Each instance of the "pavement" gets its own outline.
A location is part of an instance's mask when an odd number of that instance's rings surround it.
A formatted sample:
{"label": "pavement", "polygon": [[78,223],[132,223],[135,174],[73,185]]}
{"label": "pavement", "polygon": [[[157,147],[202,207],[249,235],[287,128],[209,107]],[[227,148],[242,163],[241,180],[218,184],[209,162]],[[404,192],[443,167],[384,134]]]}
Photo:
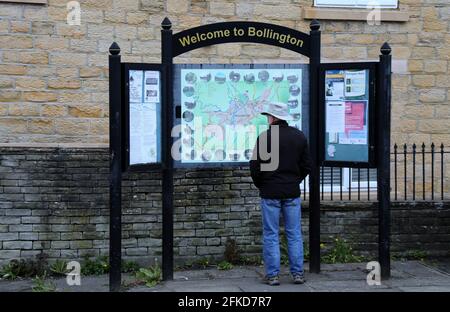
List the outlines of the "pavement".
{"label": "pavement", "polygon": [[[308,273],[307,264],[305,265],[307,282],[302,285],[296,285],[291,282],[287,266],[282,268],[280,275],[281,286],[267,286],[262,280],[264,273],[263,266],[238,266],[230,270],[220,270],[216,268],[176,271],[172,281],[164,281],[154,287],[148,287],[136,284],[134,276],[129,274],[123,274],[123,283],[128,286],[123,291],[134,292],[450,292],[450,260],[438,263],[428,263],[416,261],[394,261],[391,265],[391,276],[389,280],[381,281],[381,285],[368,286],[367,279],[366,263],[338,264],[322,264],[321,273],[317,274]],[[108,292],[108,275],[95,276],[81,277],[81,286],[68,286],[65,278],[49,280],[55,285],[58,292]],[[0,292],[30,292],[34,283],[29,280],[0,281]]]}

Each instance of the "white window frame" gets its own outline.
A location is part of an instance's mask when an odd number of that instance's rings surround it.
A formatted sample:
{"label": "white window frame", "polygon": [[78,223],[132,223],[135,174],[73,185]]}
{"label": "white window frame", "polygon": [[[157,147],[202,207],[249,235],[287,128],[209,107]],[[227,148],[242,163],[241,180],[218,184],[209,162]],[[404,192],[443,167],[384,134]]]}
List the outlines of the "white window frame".
{"label": "white window frame", "polygon": [[[345,189],[348,190],[349,180],[349,170],[359,170],[356,168],[344,168],[343,173],[343,186],[345,186]],[[367,182],[369,182],[369,188],[375,188],[376,190],[377,185],[377,181],[375,180],[373,181],[360,181],[360,186],[361,190],[367,190]],[[358,181],[353,181],[352,179],[351,184],[351,186],[352,190],[353,190],[358,187]],[[353,176],[353,172],[351,172],[350,176]],[[364,168],[360,170],[366,170]]]}
{"label": "white window frame", "polygon": [[399,0],[314,0],[314,6],[317,7],[340,8],[373,8],[378,7],[382,9],[397,9],[399,4]]}
{"label": "white window frame", "polygon": [[[343,168],[342,187],[342,191],[346,192],[350,189],[348,188],[349,182],[349,170],[357,170],[357,168]],[[377,190],[377,183],[376,179],[371,181],[360,181],[360,190],[367,190],[367,182],[369,182],[369,190]],[[336,185],[324,184],[323,188],[323,192],[329,193],[330,191],[336,192],[340,192],[340,185]],[[306,187],[305,189],[306,193],[309,193],[309,174],[305,179],[300,185],[300,189],[303,193],[304,187],[304,183],[306,183]],[[352,191],[358,188],[358,181],[351,181],[350,185],[352,190]],[[322,191],[322,186],[320,186],[320,190]],[[352,171],[351,174],[352,177]],[[360,169],[363,170],[365,169]]]}

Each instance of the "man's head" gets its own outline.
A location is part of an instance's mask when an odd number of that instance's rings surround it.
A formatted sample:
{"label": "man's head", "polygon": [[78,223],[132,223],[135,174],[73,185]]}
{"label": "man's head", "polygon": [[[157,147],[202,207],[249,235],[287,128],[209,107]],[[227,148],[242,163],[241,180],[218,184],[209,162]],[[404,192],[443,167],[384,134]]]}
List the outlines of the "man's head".
{"label": "man's head", "polygon": [[269,114],[266,114],[267,120],[269,125],[270,124],[271,124],[279,120],[278,118],[273,116]]}
{"label": "man's head", "polygon": [[274,103],[270,103],[267,109],[262,111],[261,114],[266,115],[268,119],[268,123],[271,124],[276,121],[280,120],[284,120],[286,121],[291,120],[291,117],[288,112],[288,107],[286,103],[272,102]]}

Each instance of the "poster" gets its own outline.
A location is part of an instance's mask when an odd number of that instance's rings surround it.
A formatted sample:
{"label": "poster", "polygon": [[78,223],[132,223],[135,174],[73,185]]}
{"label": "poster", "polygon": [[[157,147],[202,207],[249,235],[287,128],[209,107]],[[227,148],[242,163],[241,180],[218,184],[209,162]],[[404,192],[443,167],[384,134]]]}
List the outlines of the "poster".
{"label": "poster", "polygon": [[143,71],[137,70],[130,70],[129,73],[129,99],[130,103],[140,103],[142,102],[143,94],[143,84],[142,86],[143,80]]}
{"label": "poster", "polygon": [[220,69],[181,69],[181,99],[182,113],[181,117],[182,133],[182,150],[181,161],[185,163],[212,162],[232,162],[236,161],[245,162],[249,161],[256,139],[260,133],[268,128],[267,118],[259,113],[273,102],[280,102],[287,105],[290,116],[290,125],[301,129],[302,118],[302,69],[259,69],[224,68]]}
{"label": "poster", "polygon": [[157,119],[157,112],[155,104],[143,103],[137,103],[135,104],[130,104],[130,164],[134,164],[153,163],[157,162],[157,133],[156,129]]}
{"label": "poster", "polygon": [[366,92],[366,70],[361,70],[355,71],[351,70],[347,70],[346,72],[345,70],[345,96],[348,97],[355,97],[364,96]]}
{"label": "poster", "polygon": [[159,161],[159,148],[160,140],[158,126],[160,107],[160,79],[158,71],[129,70],[129,145],[130,165],[137,164],[155,163]]}
{"label": "poster", "polygon": [[145,77],[144,102],[149,103],[155,103],[160,102],[159,97],[160,97],[159,78],[159,72],[157,71],[145,71]]}
{"label": "poster", "polygon": [[326,132],[331,133],[339,133],[345,131],[346,123],[346,106],[345,102],[341,101],[327,101],[326,104]]}
{"label": "poster", "polygon": [[343,71],[337,70],[333,71],[328,71],[327,74],[325,84],[326,82],[325,90],[325,94],[327,102],[328,101],[342,100],[344,97],[344,75]]}
{"label": "poster", "polygon": [[339,144],[367,144],[367,128],[366,115],[367,101],[345,101],[345,130],[343,134],[339,137]]}

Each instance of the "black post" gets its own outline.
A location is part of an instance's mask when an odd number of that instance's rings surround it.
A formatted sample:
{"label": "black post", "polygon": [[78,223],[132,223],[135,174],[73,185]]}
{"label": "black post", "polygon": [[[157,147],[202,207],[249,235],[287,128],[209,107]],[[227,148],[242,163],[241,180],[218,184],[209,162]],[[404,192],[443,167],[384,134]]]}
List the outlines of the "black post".
{"label": "black post", "polygon": [[162,104],[162,109],[163,113],[162,120],[163,163],[162,178],[162,219],[163,223],[162,230],[162,266],[163,280],[173,280],[173,159],[171,155],[172,140],[171,133],[173,125],[173,93],[172,68],[173,62],[172,35],[171,24],[170,20],[166,17],[161,24],[162,62],[164,68],[162,86],[163,91]]}
{"label": "black post", "polygon": [[423,141],[422,148],[422,184],[423,200],[425,200],[425,180],[426,182],[425,175],[425,144]]}
{"label": "black post", "polygon": [[432,142],[431,147],[431,200],[434,200],[434,164],[435,154],[434,156],[435,151],[435,147],[434,142]]}
{"label": "black post", "polygon": [[444,163],[444,145],[445,144],[441,143],[440,148],[440,153],[441,157],[440,161],[441,175],[441,200],[444,200],[444,173],[443,169]]}
{"label": "black post", "polygon": [[[394,145],[394,182],[395,192],[394,190],[395,195],[394,195],[395,200],[397,200],[397,147],[398,149],[396,142]],[[369,179],[368,180],[369,182]]]}
{"label": "black post", "polygon": [[319,113],[318,85],[319,81],[318,76],[319,71],[321,47],[320,46],[320,25],[318,21],[314,20],[310,24],[310,75],[310,109],[309,116],[310,120],[309,139],[310,149],[312,161],[312,169],[309,178],[309,190],[310,194],[309,203],[309,247],[310,251],[309,268],[310,272],[315,273],[320,273],[320,178],[320,171],[319,154],[318,150],[320,142],[318,142],[319,134],[319,126],[318,111]]}
{"label": "black post", "polygon": [[379,216],[379,261],[381,268],[381,279],[390,279],[390,140],[391,118],[391,47],[385,42],[381,48],[378,78],[378,88],[379,127],[380,131],[378,137],[378,162],[377,173]]}
{"label": "black post", "polygon": [[121,144],[122,146],[121,129],[121,98],[122,94],[121,89],[121,63],[120,48],[115,41],[109,48],[110,55],[109,56],[109,94],[110,110],[109,114],[110,130],[110,134],[109,138],[110,144],[110,235],[109,259],[110,265],[109,283],[110,291],[119,291],[121,284],[121,192],[122,170]]}
{"label": "black post", "polygon": [[407,145],[406,142],[403,146],[404,162],[404,200],[408,199],[407,198]]}

